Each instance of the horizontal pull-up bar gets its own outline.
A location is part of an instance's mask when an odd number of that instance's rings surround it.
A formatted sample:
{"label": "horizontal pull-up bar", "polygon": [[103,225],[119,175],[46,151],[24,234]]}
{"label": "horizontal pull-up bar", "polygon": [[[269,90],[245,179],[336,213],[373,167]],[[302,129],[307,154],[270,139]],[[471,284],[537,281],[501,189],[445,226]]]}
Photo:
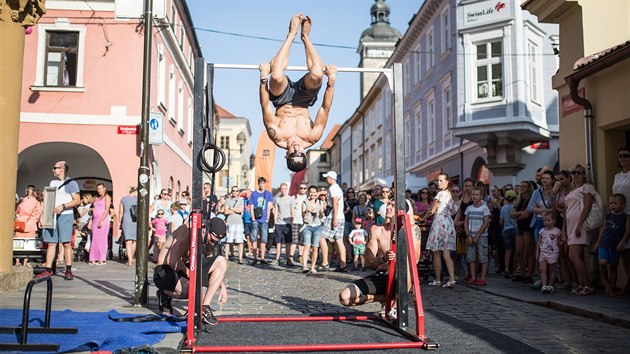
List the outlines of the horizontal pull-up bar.
{"label": "horizontal pull-up bar", "polygon": [[[385,73],[387,74],[392,73],[393,68],[365,68],[343,67],[338,67],[336,72],[368,72]],[[259,65],[257,64],[213,64],[214,68],[225,69],[242,69],[259,70]],[[284,70],[291,71],[306,71],[309,69],[305,66],[289,66]]]}

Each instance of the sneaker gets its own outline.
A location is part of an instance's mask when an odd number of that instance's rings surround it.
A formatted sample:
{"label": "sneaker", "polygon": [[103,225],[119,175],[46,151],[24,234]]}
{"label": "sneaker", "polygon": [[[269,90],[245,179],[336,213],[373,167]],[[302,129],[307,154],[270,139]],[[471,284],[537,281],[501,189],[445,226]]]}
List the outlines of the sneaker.
{"label": "sneaker", "polygon": [[51,277],[55,274],[51,271],[53,270],[44,270],[44,271],[40,273],[35,277],[38,278],[49,277],[49,276]]}
{"label": "sneaker", "polygon": [[[271,261],[270,260],[269,265],[275,266],[278,266],[279,265],[279,261],[276,259],[275,259]],[[262,265],[263,264],[267,263],[265,261],[261,261]]]}
{"label": "sneaker", "polygon": [[157,290],[156,295],[158,302],[158,307],[160,312],[164,314],[168,313],[169,314],[173,314],[172,302],[172,298],[164,294],[161,290]]}
{"label": "sneaker", "polygon": [[552,293],[555,292],[555,288],[552,286],[550,285],[546,288],[548,288],[548,293]]}
{"label": "sneaker", "polygon": [[294,262],[293,258],[289,258],[287,261],[286,265],[289,267],[292,267],[298,265]]}
{"label": "sneaker", "polygon": [[211,325],[215,325],[219,322],[213,314],[211,307],[207,305],[203,305],[202,308],[202,319],[203,323]]}
{"label": "sneaker", "polygon": [[64,279],[67,280],[73,280],[73,274],[71,270],[66,270],[64,275]]}
{"label": "sneaker", "polygon": [[256,259],[254,259],[251,263],[252,266],[256,266],[257,265],[259,261]]}
{"label": "sneaker", "polygon": [[438,287],[442,286],[442,285],[441,281],[433,280],[433,281],[428,284],[428,285]]}
{"label": "sneaker", "polygon": [[261,262],[260,263],[264,265],[268,265],[270,263],[268,262],[264,259],[263,259],[259,261]]}
{"label": "sneaker", "polygon": [[530,287],[533,290],[541,290],[543,287],[542,282],[541,280],[537,280],[537,281],[533,283]]}
{"label": "sneaker", "polygon": [[545,294],[549,293],[549,291],[548,286],[542,286],[540,290],[541,292],[541,293]]}

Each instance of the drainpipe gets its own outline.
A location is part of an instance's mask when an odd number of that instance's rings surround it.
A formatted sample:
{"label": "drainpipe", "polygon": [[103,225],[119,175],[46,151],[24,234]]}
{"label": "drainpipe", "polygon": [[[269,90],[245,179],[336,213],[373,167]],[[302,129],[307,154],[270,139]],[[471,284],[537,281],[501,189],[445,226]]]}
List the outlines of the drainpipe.
{"label": "drainpipe", "polygon": [[[616,64],[621,61],[630,57],[630,41],[618,46],[622,49],[613,48],[606,50],[613,52],[609,54],[596,54],[591,56],[595,61],[578,69],[572,74],[566,77],[565,80],[570,89],[570,96],[573,101],[584,108],[587,162],[587,166],[589,173],[590,181],[595,185],[593,152],[593,108],[591,102],[584,97],[579,96],[578,89],[580,81]],[[598,60],[598,55],[604,55],[604,59]]]}

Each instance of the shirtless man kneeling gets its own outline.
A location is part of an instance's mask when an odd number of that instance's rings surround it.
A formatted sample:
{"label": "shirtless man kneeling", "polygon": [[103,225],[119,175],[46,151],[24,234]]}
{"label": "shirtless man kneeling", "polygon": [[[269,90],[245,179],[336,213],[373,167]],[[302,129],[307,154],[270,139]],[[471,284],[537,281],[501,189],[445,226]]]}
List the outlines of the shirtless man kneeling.
{"label": "shirtless man kneeling", "polygon": [[[365,254],[366,268],[376,269],[376,272],[366,277],[355,281],[347,285],[339,294],[339,300],[342,305],[347,306],[355,306],[373,302],[379,302],[384,305],[386,300],[386,290],[388,278],[388,274],[389,262],[395,259],[396,255],[391,249],[391,243],[395,212],[395,200],[390,200],[387,205],[386,210],[386,219],[384,225],[373,225],[370,230],[370,239],[366,247]],[[421,236],[420,228],[416,225],[412,223],[413,243],[415,255],[415,262],[413,266],[420,260]],[[408,271],[408,289],[411,289],[411,278]]]}
{"label": "shirtless man kneeling", "polygon": [[[158,256],[158,260],[153,279],[158,290],[157,294],[160,310],[165,310],[172,314],[171,298],[184,299],[188,297],[189,281],[190,270],[185,259],[189,252],[190,246],[190,231],[187,224],[183,224],[173,232],[172,237],[168,238]],[[206,257],[202,258],[202,286],[207,287],[202,304],[202,319],[204,323],[213,325],[218,323],[212,312],[210,305],[215,294],[219,288],[218,303],[223,305],[227,300],[227,288],[223,281],[227,268],[227,260],[221,256]],[[202,236],[207,234],[206,247],[208,251],[226,235],[226,226],[224,221],[218,218],[204,220]]]}
{"label": "shirtless man kneeling", "polygon": [[[303,14],[297,14],[290,19],[289,32],[279,51],[270,63],[263,63],[259,64],[260,74],[260,81],[259,92],[264,124],[269,137],[277,146],[286,150],[287,167],[294,172],[298,172],[306,168],[307,162],[304,150],[317,142],[321,137],[327,122],[333,98],[337,68],[333,65],[323,65],[323,61],[316,51],[310,39],[311,19]],[[285,74],[288,62],[291,45],[297,35],[299,25],[301,28],[301,39],[305,48],[308,72],[296,82],[291,81]],[[328,80],[321,107],[317,113],[314,124],[310,118],[309,107],[314,105],[323,81],[323,75],[327,76]],[[269,102],[273,103],[276,112],[270,107]]]}

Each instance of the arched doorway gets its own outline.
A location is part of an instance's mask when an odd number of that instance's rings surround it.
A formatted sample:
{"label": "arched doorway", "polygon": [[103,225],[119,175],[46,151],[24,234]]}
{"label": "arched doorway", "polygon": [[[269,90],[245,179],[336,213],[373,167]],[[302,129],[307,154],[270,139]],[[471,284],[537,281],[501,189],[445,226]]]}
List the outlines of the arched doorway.
{"label": "arched doorway", "polygon": [[112,178],[109,168],[99,153],[90,147],[80,144],[68,142],[50,142],[33,145],[23,150],[18,156],[17,187],[17,191],[20,196],[30,183],[39,189],[49,185],[50,181],[54,178],[51,170],[54,163],[61,160],[66,160],[70,167],[68,176],[76,180],[82,192],[95,192],[97,183],[104,183],[108,191],[113,191]]}

